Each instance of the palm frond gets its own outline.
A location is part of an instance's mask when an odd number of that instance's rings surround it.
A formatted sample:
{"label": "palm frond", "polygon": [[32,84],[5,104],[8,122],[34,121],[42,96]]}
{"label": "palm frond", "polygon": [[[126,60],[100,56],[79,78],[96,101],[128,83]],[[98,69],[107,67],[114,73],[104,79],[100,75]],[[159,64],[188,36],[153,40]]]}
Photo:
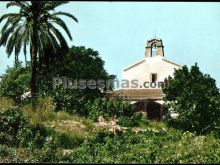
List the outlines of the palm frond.
{"label": "palm frond", "polygon": [[68,48],[68,45],[64,37],[58,29],[54,27],[51,23],[48,23],[49,28],[54,35],[55,35],[59,42],[61,47]]}
{"label": "palm frond", "polygon": [[9,35],[14,31],[14,27],[11,27],[9,28],[1,34],[0,42],[0,46],[3,45],[5,46],[7,42]]}
{"label": "palm frond", "polygon": [[12,20],[8,19],[7,20],[3,27],[2,28],[1,33],[5,33],[4,32],[8,27],[11,23],[11,21]]}
{"label": "palm frond", "polygon": [[53,48],[53,51],[55,54],[60,47],[59,46],[58,38],[57,40],[56,38],[53,34],[53,33],[50,32],[50,31],[49,29],[47,33],[49,34],[47,34],[48,40],[47,39],[48,43],[47,41],[47,46],[49,46]]}
{"label": "palm frond", "polygon": [[11,17],[21,15],[18,13],[8,13],[10,14],[5,14],[0,17],[0,23],[5,19],[9,17],[10,18]]}
{"label": "palm frond", "polygon": [[15,46],[15,55],[17,58],[15,59],[18,59],[18,56],[21,50],[22,44],[22,37],[20,31],[20,29],[17,33],[19,34],[16,35]]}
{"label": "palm frond", "polygon": [[28,45],[29,39],[29,26],[27,25],[30,25],[26,23],[24,32],[23,32],[22,36],[23,44],[23,48],[24,56],[26,56],[27,52],[26,46]]}
{"label": "palm frond", "polygon": [[52,2],[55,6],[56,7],[60,6],[61,5],[69,3],[69,1],[52,1]]}
{"label": "palm frond", "polygon": [[73,19],[74,21],[78,23],[78,19],[73,15],[65,12],[56,12],[50,15],[53,15],[51,16],[63,15]]}
{"label": "palm frond", "polygon": [[64,29],[68,36],[69,36],[70,40],[72,40],[72,37],[70,32],[68,28],[63,20],[56,16],[52,16],[51,19],[53,22],[57,24]]}
{"label": "palm frond", "polygon": [[10,56],[13,51],[15,42],[14,43],[16,36],[16,32],[14,32],[10,37],[7,43],[6,50],[7,55],[8,53],[8,57],[10,57]]}
{"label": "palm frond", "polygon": [[27,3],[28,2],[22,1],[11,1],[13,2],[9,2],[6,6],[8,8],[12,6],[16,6],[22,8],[26,7]]}
{"label": "palm frond", "polygon": [[21,15],[16,15],[18,16],[15,16],[8,18],[6,22],[2,28],[1,33],[5,33],[4,32],[8,27],[10,24],[12,28],[13,27],[16,28],[17,26],[17,25],[21,19]]}

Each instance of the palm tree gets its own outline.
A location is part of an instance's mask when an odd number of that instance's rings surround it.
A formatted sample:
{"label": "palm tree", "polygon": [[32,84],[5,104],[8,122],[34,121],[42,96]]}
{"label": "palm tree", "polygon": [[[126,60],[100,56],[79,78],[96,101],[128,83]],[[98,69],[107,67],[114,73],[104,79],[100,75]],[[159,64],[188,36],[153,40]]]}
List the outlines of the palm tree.
{"label": "palm tree", "polygon": [[5,19],[7,20],[1,30],[0,39],[0,46],[6,46],[6,51],[9,57],[14,50],[15,54],[15,63],[19,62],[18,61],[18,57],[23,45],[23,50],[26,60],[27,46],[31,47],[30,48],[31,70],[31,80],[30,85],[32,98],[35,98],[36,94],[36,79],[37,61],[46,55],[44,50],[49,47],[51,47],[53,52],[57,52],[61,47],[69,48],[66,41],[62,34],[54,25],[59,25],[67,34],[71,41],[72,37],[68,28],[63,20],[59,16],[63,15],[71,18],[76,22],[78,22],[77,18],[72,15],[72,14],[64,12],[55,12],[54,9],[60,5],[68,3],[67,1],[38,1],[29,1],[31,2],[23,1],[12,1],[7,4],[6,7],[14,6],[19,7],[20,11],[17,13],[10,13],[2,15],[0,19],[0,23]]}

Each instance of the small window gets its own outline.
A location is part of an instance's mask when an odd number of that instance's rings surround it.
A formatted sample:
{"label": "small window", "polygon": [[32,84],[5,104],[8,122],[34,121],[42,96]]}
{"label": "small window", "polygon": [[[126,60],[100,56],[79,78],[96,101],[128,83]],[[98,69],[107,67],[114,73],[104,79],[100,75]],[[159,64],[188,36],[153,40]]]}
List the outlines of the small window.
{"label": "small window", "polygon": [[156,82],[157,80],[157,74],[151,74],[151,82]]}
{"label": "small window", "polygon": [[157,55],[157,47],[156,43],[153,43],[151,47],[151,57],[153,57]]}

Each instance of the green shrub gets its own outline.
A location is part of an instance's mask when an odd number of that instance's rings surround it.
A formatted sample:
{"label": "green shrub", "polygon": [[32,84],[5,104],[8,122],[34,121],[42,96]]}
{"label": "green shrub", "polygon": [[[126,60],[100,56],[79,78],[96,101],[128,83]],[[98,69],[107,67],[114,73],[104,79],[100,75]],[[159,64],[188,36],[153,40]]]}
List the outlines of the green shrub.
{"label": "green shrub", "polygon": [[54,104],[54,111],[64,111],[73,114],[77,114],[83,116],[87,116],[88,114],[88,110],[86,106],[87,102],[88,102],[87,98],[85,98],[83,94],[77,90],[65,89],[63,87],[59,87],[61,88],[57,88],[54,92],[54,95],[52,96]]}
{"label": "green shrub", "polygon": [[55,162],[59,161],[61,154],[60,150],[58,148],[57,144],[56,144],[54,139],[52,138],[48,138],[45,143],[44,146],[41,151],[39,156],[37,157],[40,158],[39,162]]}
{"label": "green shrub", "polygon": [[28,67],[23,67],[21,64],[21,63],[16,64],[12,67],[8,67],[5,74],[2,75],[2,78],[0,82],[0,96],[11,98],[15,101],[18,102],[22,100],[18,97],[21,95],[25,92],[28,92],[29,90],[30,73],[30,68],[28,64]]}
{"label": "green shrub", "polygon": [[41,124],[37,124],[35,125],[31,125],[30,127],[31,135],[28,140],[29,141],[31,141],[32,145],[36,148],[42,148],[45,142],[46,138],[48,135],[46,128],[42,125]]}
{"label": "green shrub", "polygon": [[6,145],[1,145],[0,143],[0,163],[11,162],[16,162],[16,149],[11,147],[9,147]]}
{"label": "green shrub", "polygon": [[53,138],[49,137],[48,137],[43,145],[43,147],[41,148],[28,148],[20,149],[22,148],[17,149],[17,155],[18,159],[17,162],[34,163],[44,163],[59,162],[62,156],[62,152],[57,146]]}
{"label": "green shrub", "polygon": [[193,133],[177,131],[170,133],[163,131],[156,131],[156,133],[153,129],[149,129],[144,132],[135,133],[130,130],[115,135],[109,132],[99,132],[84,142],[81,146],[77,148],[69,155],[62,158],[63,162],[82,163],[220,163],[220,141],[211,136],[197,136]]}
{"label": "green shrub", "polygon": [[91,108],[90,112],[89,117],[94,120],[97,120],[98,117],[102,115],[102,116],[108,118],[106,117],[111,117],[115,115],[118,116],[129,116],[131,117],[134,113],[135,112],[133,108],[127,103],[120,100],[114,100],[108,99],[98,98],[91,104]]}
{"label": "green shrub", "polygon": [[98,117],[102,115],[105,118],[110,118],[114,116],[116,116],[118,119],[118,123],[122,125],[123,126],[138,126],[144,119],[143,115],[141,113],[137,114],[134,108],[134,107],[127,102],[120,100],[115,100],[100,98],[99,98],[94,101],[89,103],[88,106],[90,110],[89,114],[89,118],[93,120],[93,121],[97,121]]}
{"label": "green shrub", "polygon": [[55,140],[53,141],[57,144],[55,145],[60,148],[71,149],[78,146],[82,143],[84,139],[77,136],[75,136],[68,134],[64,132],[62,132],[56,131],[52,129],[48,129],[47,132],[49,137],[50,136]]}
{"label": "green shrub", "polygon": [[6,144],[10,146],[18,145],[19,143],[19,132],[26,128],[27,126],[27,122],[23,116],[22,113],[21,109],[15,107],[6,109],[5,110],[0,112],[0,144]]}
{"label": "green shrub", "polygon": [[40,148],[43,146],[45,139],[47,135],[46,130],[42,125],[30,125],[23,115],[22,110],[16,107],[11,107],[0,112],[0,144],[5,144],[9,146],[19,146],[26,147],[30,146]]}
{"label": "green shrub", "polygon": [[147,123],[147,119],[145,118],[144,117],[141,113],[134,113],[134,115],[130,117],[126,116],[119,116],[118,121],[119,124],[126,127],[138,126],[142,123]]}

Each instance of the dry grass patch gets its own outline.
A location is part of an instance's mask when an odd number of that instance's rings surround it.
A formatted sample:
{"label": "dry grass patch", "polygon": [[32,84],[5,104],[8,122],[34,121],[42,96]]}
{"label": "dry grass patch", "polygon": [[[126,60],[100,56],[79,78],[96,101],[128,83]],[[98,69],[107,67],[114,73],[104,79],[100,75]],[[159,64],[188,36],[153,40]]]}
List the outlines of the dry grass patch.
{"label": "dry grass patch", "polygon": [[0,110],[11,107],[11,106],[15,106],[15,102],[11,99],[3,97],[0,97]]}

